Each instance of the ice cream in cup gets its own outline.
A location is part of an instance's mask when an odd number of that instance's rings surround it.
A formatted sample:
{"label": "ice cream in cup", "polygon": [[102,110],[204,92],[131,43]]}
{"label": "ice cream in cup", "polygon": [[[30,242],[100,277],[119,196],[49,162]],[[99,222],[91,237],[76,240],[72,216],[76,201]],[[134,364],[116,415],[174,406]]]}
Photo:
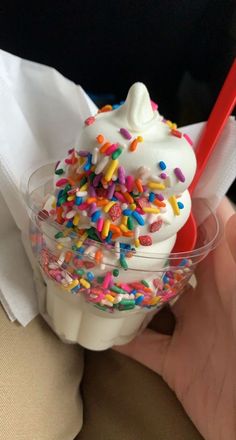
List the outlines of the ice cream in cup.
{"label": "ice cream in cup", "polygon": [[[90,349],[99,350],[130,341],[149,321],[159,309],[182,293],[194,272],[197,263],[203,259],[216,244],[219,230],[218,220],[204,200],[191,200],[188,189],[196,170],[196,158],[189,138],[159,114],[157,105],[151,101],[146,87],[141,83],[135,83],[130,89],[126,100],[122,106],[105,106],[93,117],[88,118],[78,140],[78,146],[69,150],[68,155],[54,166],[49,164],[36,171],[29,179],[27,201],[31,211],[31,241],[38,263],[38,270],[36,275],[40,308],[41,313],[54,330],[64,341],[78,343]],[[172,253],[177,234],[189,217],[192,208],[199,228],[196,248],[192,252]]]}

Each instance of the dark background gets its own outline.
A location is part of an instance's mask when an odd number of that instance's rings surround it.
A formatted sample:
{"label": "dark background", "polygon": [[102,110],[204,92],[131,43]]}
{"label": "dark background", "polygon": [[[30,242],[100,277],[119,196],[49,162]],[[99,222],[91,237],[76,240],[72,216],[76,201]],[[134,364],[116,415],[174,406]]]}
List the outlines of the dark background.
{"label": "dark background", "polygon": [[[0,47],[19,56],[55,67],[64,75],[82,86],[99,105],[118,102],[124,99],[128,89],[133,82],[142,81],[146,84],[153,100],[159,103],[160,113],[180,125],[206,120],[233,59],[236,55],[236,0],[112,0],[97,1],[87,0],[50,0],[31,3],[11,0],[0,4]],[[229,191],[230,197],[236,201],[236,190],[234,184]]]}

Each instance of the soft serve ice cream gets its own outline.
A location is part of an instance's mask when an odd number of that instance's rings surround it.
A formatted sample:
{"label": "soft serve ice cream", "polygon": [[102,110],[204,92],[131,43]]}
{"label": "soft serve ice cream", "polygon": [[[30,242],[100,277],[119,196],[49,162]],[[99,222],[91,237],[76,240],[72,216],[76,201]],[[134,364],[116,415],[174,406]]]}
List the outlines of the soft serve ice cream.
{"label": "soft serve ice cream", "polygon": [[[57,164],[54,177],[55,194],[48,197],[41,212],[41,220],[47,218],[47,222],[42,221],[41,227],[48,250],[42,252],[41,263],[44,271],[64,288],[75,294],[83,292],[87,300],[106,310],[117,312],[121,310],[154,306],[169,298],[177,280],[178,282],[182,273],[180,269],[177,278],[171,273],[159,278],[152,274],[163,266],[163,258],[158,260],[158,255],[164,254],[167,258],[174,246],[177,233],[188,219],[191,209],[191,199],[187,189],[195,175],[196,161],[190,139],[160,115],[155,104],[151,101],[146,87],[141,83],[135,83],[130,89],[125,103],[117,108],[106,106],[96,116],[88,118],[78,140],[78,147],[69,151],[68,156]],[[55,247],[55,240],[59,255],[49,251]],[[52,223],[57,231],[52,235]]]}

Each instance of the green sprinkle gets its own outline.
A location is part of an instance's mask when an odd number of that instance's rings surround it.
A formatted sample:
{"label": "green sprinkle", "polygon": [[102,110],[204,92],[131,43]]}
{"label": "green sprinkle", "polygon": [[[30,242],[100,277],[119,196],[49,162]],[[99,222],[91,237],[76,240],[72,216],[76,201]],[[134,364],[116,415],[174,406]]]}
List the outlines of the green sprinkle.
{"label": "green sprinkle", "polygon": [[67,183],[63,191],[63,195],[67,194],[67,192],[71,189],[71,185],[68,183]]}
{"label": "green sprinkle", "polygon": [[104,311],[108,310],[107,309],[107,308],[108,307],[104,306],[98,304],[94,304],[95,306],[96,307],[101,310]]}
{"label": "green sprinkle", "polygon": [[119,304],[124,305],[132,305],[130,304],[135,305],[135,300],[131,299],[130,300],[128,299],[122,299]]}
{"label": "green sprinkle", "polygon": [[149,288],[150,287],[149,283],[145,280],[141,280],[141,283],[145,286]]}
{"label": "green sprinkle", "polygon": [[113,272],[113,276],[118,277],[119,275],[119,270],[118,269],[114,269]]}
{"label": "green sprinkle", "polygon": [[130,304],[123,304],[119,303],[118,306],[119,310],[129,310],[134,309],[135,305],[135,303],[133,304],[134,303]]}
{"label": "green sprinkle", "polygon": [[80,180],[79,187],[81,188],[87,181],[87,177],[85,176]]}
{"label": "green sprinkle", "polygon": [[93,180],[96,175],[94,172],[92,172],[89,177],[90,182],[93,182]]}
{"label": "green sprinkle", "polygon": [[62,169],[57,169],[55,172],[56,175],[60,175],[64,173],[64,170]]}
{"label": "green sprinkle", "polygon": [[64,197],[60,197],[58,201],[58,206],[60,206],[64,204],[67,200],[67,196],[62,196]]}
{"label": "green sprinkle", "polygon": [[120,257],[120,262],[121,266],[124,270],[128,270],[128,265],[126,260],[124,256],[122,254]]}
{"label": "green sprinkle", "polygon": [[127,222],[127,226],[129,230],[133,230],[134,229],[134,225],[133,220],[131,216],[129,216]]}
{"label": "green sprinkle", "polygon": [[84,269],[76,269],[75,273],[76,271],[76,274],[83,276],[81,275],[84,275],[85,271]]}
{"label": "green sprinkle", "polygon": [[112,155],[112,159],[114,160],[118,158],[121,154],[123,150],[122,149],[120,146]]}
{"label": "green sprinkle", "polygon": [[54,238],[57,239],[64,237],[63,232],[59,232],[55,234]]}
{"label": "green sprinkle", "polygon": [[101,241],[98,236],[97,237],[96,231],[94,227],[91,228],[87,230],[88,236],[89,238],[100,242]]}
{"label": "green sprinkle", "polygon": [[123,289],[118,287],[118,286],[113,285],[110,289],[112,291],[116,293],[123,294],[127,294],[127,291],[123,290]]}
{"label": "green sprinkle", "polygon": [[97,282],[100,284],[102,284],[103,280],[104,280],[104,276],[98,276],[97,278]]}

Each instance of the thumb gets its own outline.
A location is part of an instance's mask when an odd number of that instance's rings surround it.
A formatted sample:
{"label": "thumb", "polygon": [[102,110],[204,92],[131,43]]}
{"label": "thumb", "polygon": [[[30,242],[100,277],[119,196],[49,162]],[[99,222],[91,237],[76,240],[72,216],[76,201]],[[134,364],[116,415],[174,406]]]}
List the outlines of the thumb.
{"label": "thumb", "polygon": [[164,362],[168,349],[171,340],[171,336],[159,334],[150,329],[146,329],[143,333],[138,336],[132,341],[126,345],[113,347],[113,349],[137,361],[159,374],[162,375]]}
{"label": "thumb", "polygon": [[231,216],[226,225],[225,230],[226,237],[227,241],[229,247],[233,258],[236,264],[236,214],[235,214]]}

